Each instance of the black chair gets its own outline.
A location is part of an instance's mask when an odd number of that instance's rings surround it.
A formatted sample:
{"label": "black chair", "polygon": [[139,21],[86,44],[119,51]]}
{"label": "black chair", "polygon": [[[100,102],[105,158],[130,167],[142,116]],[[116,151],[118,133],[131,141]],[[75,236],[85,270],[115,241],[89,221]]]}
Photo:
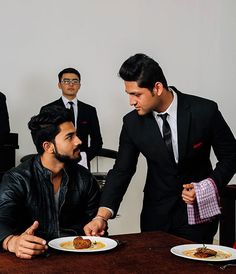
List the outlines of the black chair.
{"label": "black chair", "polygon": [[99,171],[99,161],[101,157],[106,158],[113,159],[114,161],[117,157],[118,152],[117,151],[105,148],[102,148],[97,155],[94,160],[96,161],[96,169],[95,173],[94,170],[92,173],[94,177],[95,177],[98,182],[99,185],[101,189],[104,187],[106,180],[106,178],[108,171]]}
{"label": "black chair", "polygon": [[6,171],[15,166],[15,150],[19,148],[18,141],[18,134],[16,133],[10,133],[4,136],[0,136],[0,181],[2,177],[2,176]]}

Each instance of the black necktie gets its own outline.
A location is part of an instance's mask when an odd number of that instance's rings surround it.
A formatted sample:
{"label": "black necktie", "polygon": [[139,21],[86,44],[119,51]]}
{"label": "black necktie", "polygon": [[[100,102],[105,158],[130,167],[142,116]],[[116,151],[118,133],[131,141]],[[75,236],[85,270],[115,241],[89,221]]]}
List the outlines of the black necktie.
{"label": "black necktie", "polygon": [[171,131],[170,126],[167,120],[168,113],[164,113],[166,114],[158,114],[158,116],[162,118],[163,122],[162,130],[163,134],[163,139],[166,145],[168,151],[172,159],[175,160],[174,155],[172,144],[172,142]]}
{"label": "black necktie", "polygon": [[67,102],[70,104],[70,110],[72,118],[72,121],[75,126],[75,118],[73,104],[75,104],[71,101]]}

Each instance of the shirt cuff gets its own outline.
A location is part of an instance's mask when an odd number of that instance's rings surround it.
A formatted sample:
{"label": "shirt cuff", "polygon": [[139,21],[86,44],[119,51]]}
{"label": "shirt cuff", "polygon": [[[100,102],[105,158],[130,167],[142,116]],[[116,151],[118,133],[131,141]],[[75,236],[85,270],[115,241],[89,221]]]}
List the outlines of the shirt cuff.
{"label": "shirt cuff", "polygon": [[104,208],[108,210],[109,212],[110,210],[111,215],[110,219],[111,218],[114,216],[114,211],[111,209],[107,207],[102,206],[102,207],[99,208]]}

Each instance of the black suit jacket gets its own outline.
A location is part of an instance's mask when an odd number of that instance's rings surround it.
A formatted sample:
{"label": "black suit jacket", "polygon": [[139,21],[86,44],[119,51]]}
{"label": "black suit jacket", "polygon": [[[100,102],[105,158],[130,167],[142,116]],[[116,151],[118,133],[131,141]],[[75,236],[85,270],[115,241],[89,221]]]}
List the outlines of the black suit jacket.
{"label": "black suit jacket", "polygon": [[1,143],[4,142],[5,136],[7,136],[10,132],[9,118],[8,113],[6,102],[6,98],[4,94],[0,92],[0,141]]}
{"label": "black suit jacket", "polygon": [[[80,139],[81,139],[82,143],[81,147],[80,148],[81,151],[85,151],[87,154],[88,162],[92,160],[97,154],[100,149],[102,148],[102,143],[103,145],[100,129],[99,122],[97,114],[95,107],[92,106],[77,100],[78,107],[77,128],[77,134]],[[55,105],[65,107],[62,98],[59,99],[42,107],[41,110],[49,106]],[[90,139],[90,146],[88,145],[89,141],[89,137]]]}
{"label": "black suit jacket", "polygon": [[[178,97],[177,116],[178,145],[179,159],[178,164],[174,163],[170,158],[160,132],[159,128],[155,119],[151,113],[140,117],[135,110],[126,115],[123,120],[123,125],[120,137],[118,156],[113,168],[108,174],[101,200],[101,205],[113,209],[116,214],[123,196],[135,171],[138,158],[140,151],[147,160],[147,175],[144,190],[144,196],[143,207],[141,217],[141,230],[155,230],[159,229],[167,231],[173,224],[187,224],[187,214],[186,205],[182,200],[181,196],[182,190],[182,185],[186,183],[198,182],[210,176],[215,182],[219,190],[228,183],[233,176],[236,170],[236,144],[234,136],[219,111],[216,103],[206,99],[181,93],[172,87],[176,92]],[[214,170],[210,161],[210,151],[212,147],[218,160]]]}

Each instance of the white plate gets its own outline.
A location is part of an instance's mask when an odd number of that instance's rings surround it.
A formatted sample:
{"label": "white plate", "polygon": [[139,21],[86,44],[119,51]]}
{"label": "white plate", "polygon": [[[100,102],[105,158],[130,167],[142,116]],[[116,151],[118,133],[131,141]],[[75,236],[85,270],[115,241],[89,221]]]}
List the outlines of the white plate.
{"label": "white plate", "polygon": [[183,252],[187,250],[195,249],[201,247],[203,247],[203,245],[199,244],[184,244],[186,245],[181,245],[173,247],[170,251],[175,255],[178,256],[185,258],[194,260],[207,261],[228,261],[235,260],[236,258],[236,249],[231,248],[229,247],[217,245],[207,244],[206,245],[207,248],[214,249],[215,251],[219,250],[227,252],[231,254],[231,256],[227,258],[220,258],[222,259],[207,257],[209,258],[195,258],[185,255]]}
{"label": "white plate", "polygon": [[52,248],[63,251],[76,252],[81,252],[79,253],[88,252],[99,252],[109,250],[114,248],[117,246],[117,242],[115,240],[108,238],[104,237],[88,236],[82,236],[83,239],[90,239],[92,243],[95,242],[100,242],[104,244],[105,246],[101,248],[92,250],[93,249],[71,249],[63,248],[61,245],[62,243],[69,242],[74,240],[75,236],[71,237],[63,237],[54,239],[49,242],[48,245]]}

